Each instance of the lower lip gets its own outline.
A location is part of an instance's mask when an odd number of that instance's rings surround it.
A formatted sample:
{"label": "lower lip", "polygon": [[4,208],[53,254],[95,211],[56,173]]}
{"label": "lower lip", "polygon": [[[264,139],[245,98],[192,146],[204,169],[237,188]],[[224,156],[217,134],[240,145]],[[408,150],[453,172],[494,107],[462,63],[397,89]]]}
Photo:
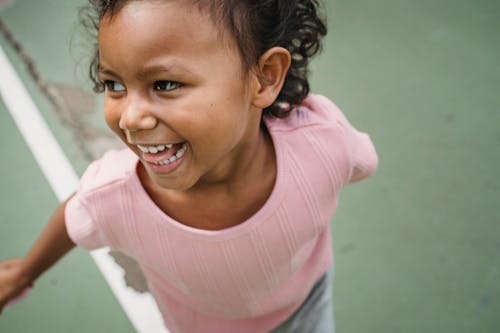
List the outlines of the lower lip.
{"label": "lower lip", "polygon": [[160,165],[153,163],[142,160],[147,165],[150,170],[156,173],[163,174],[170,173],[174,171],[184,160],[188,151],[187,147],[186,150],[182,156],[182,157],[178,158],[173,162],[170,163],[166,165]]}

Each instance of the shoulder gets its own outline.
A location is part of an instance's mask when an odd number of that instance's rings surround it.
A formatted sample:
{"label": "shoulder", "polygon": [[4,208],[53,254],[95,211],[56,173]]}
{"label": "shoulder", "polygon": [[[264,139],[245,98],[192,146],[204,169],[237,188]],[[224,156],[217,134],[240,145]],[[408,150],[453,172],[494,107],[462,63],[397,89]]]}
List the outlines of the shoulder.
{"label": "shoulder", "polygon": [[293,109],[286,118],[266,119],[266,124],[276,144],[290,146],[289,152],[295,152],[301,156],[309,154],[306,159],[302,157],[303,163],[309,163],[312,168],[319,168],[314,161],[324,159],[324,164],[328,170],[336,169],[335,173],[340,175],[347,183],[364,178],[374,172],[378,164],[378,158],[370,137],[365,133],[359,131],[353,127],[339,107],[325,96],[310,94],[300,105]]}
{"label": "shoulder", "polygon": [[266,121],[267,126],[273,131],[287,131],[301,129],[312,126],[329,127],[343,127],[347,122],[346,118],[338,106],[328,98],[322,95],[310,94],[301,104],[296,107],[284,118],[267,118]]}
{"label": "shoulder", "polygon": [[137,163],[137,157],[128,148],[123,150],[112,150],[107,152],[99,159],[91,163],[81,178],[78,191],[81,194],[101,188],[117,183],[129,178],[130,176],[135,170]]}
{"label": "shoulder", "polygon": [[116,246],[116,243],[111,243],[116,238],[108,238],[105,226],[109,216],[113,216],[120,211],[121,203],[121,196],[116,194],[126,184],[128,179],[134,174],[138,158],[128,149],[119,151],[113,150],[106,153],[99,159],[91,163],[80,179],[79,187],[76,193],[68,202],[65,208],[65,221],[68,233],[72,240],[77,244],[89,250],[111,245]]}
{"label": "shoulder", "polygon": [[349,149],[346,143],[345,118],[341,111],[334,103],[324,96],[310,94],[299,106],[293,109],[286,118],[278,118],[266,119],[266,123],[278,155],[278,165],[281,157],[281,165],[286,165],[289,173],[298,179],[307,175],[307,179],[301,182],[311,182],[310,188],[314,188],[330,199],[332,195],[331,190],[341,187],[348,177],[350,172]]}

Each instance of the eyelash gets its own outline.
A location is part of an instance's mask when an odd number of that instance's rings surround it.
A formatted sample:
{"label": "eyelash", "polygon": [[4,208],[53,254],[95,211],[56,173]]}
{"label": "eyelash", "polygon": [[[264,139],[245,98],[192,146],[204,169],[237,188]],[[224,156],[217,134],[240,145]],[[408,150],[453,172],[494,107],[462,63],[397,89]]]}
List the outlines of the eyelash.
{"label": "eyelash", "polygon": [[[155,81],[153,84],[153,90],[158,91],[171,91],[176,89],[182,86],[182,84],[178,82],[174,81],[164,80],[158,80],[160,81]],[[106,89],[112,92],[121,92],[126,90],[126,88],[120,83],[116,81],[112,80],[105,80],[102,82]],[[115,85],[119,85],[123,87],[123,89],[117,90]]]}
{"label": "eyelash", "polygon": [[161,80],[159,81],[155,81],[153,85],[153,89],[156,91],[170,91],[178,88],[182,86],[182,84],[178,82],[174,81],[165,80]]}
{"label": "eyelash", "polygon": [[[115,81],[111,80],[104,80],[103,82],[103,86],[104,84],[106,90],[108,90],[112,92],[121,92],[125,90],[125,87],[121,84]],[[124,88],[121,90],[116,90],[115,84],[116,85],[118,84]]]}

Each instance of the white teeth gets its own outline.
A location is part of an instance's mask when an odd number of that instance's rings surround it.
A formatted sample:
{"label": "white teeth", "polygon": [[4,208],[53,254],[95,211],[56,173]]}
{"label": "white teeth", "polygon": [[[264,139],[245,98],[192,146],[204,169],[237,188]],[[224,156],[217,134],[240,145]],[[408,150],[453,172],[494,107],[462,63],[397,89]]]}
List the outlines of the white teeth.
{"label": "white teeth", "polygon": [[171,156],[167,159],[163,161],[160,161],[155,164],[159,165],[167,165],[175,161],[180,158],[185,154],[187,148],[185,143],[183,145],[175,154]]}
{"label": "white teeth", "polygon": [[147,146],[139,145],[138,143],[137,147],[144,153],[147,153],[156,154],[156,153],[164,151],[165,149],[169,149],[173,147],[173,144],[162,145],[152,146]]}
{"label": "white teeth", "polygon": [[176,154],[175,154],[177,158],[179,158],[183,156],[186,150],[186,145],[183,145],[181,149],[178,150]]}
{"label": "white teeth", "polygon": [[137,146],[141,151],[145,153],[148,152],[148,148],[140,145],[137,145]]}

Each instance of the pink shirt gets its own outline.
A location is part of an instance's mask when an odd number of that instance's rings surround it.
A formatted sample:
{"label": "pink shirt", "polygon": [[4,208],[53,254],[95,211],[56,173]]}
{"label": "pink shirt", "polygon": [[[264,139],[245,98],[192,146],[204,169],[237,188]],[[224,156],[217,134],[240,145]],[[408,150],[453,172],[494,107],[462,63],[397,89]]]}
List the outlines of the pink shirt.
{"label": "pink shirt", "polygon": [[277,176],[275,185],[270,197],[257,213],[239,225],[219,231],[200,230],[182,224],[168,216],[153,203],[142,186],[136,172],[138,158],[129,150],[109,152],[101,159],[92,163],[82,177],[78,193],[68,204],[66,210],[66,223],[71,238],[79,245],[87,249],[109,246],[134,258],[140,263],[167,326],[172,332],[193,333],[246,333],[267,332],[288,318],[303,302],[316,282],[332,264],[332,255],[329,222],[335,210],[341,188],[353,180],[361,179],[373,173],[378,163],[377,155],[369,137],[353,128],[338,108],[324,96],[311,95],[285,119],[271,118],[265,120],[275,147],[277,163]]}

